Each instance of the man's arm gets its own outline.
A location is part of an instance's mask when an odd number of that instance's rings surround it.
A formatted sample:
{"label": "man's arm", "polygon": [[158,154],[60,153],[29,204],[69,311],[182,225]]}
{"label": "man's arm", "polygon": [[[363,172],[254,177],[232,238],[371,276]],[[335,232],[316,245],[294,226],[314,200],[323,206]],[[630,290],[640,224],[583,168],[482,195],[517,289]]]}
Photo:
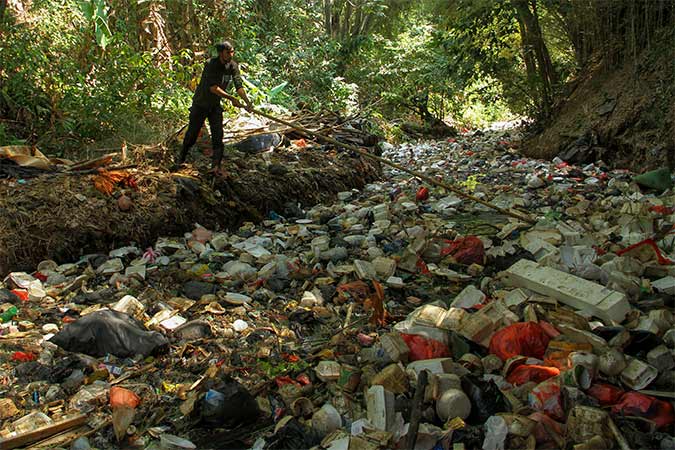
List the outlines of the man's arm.
{"label": "man's arm", "polygon": [[223,98],[230,100],[232,104],[236,107],[240,107],[242,106],[240,102],[234,97],[228,94],[218,85],[212,85],[210,88],[210,92]]}
{"label": "man's arm", "polygon": [[247,107],[247,109],[251,109],[253,106],[246,93],[243,87],[241,87],[236,90],[236,91],[239,96],[245,103]]}

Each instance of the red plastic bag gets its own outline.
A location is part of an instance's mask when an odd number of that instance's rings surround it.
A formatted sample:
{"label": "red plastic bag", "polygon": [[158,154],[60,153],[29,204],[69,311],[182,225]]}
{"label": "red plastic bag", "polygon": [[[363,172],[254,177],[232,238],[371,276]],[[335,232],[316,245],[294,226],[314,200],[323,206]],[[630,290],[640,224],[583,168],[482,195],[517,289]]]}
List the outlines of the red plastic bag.
{"label": "red plastic bag", "polygon": [[543,412],[558,420],[565,421],[565,415],[562,404],[560,384],[559,378],[551,378],[535,387],[528,396],[528,400],[529,404],[534,410]]}
{"label": "red plastic bag", "polygon": [[428,188],[424,187],[419,188],[419,189],[416,194],[416,199],[418,202],[421,201],[426,201],[429,197],[429,192]]}
{"label": "red plastic bag", "polygon": [[495,333],[490,340],[490,353],[494,354],[504,361],[514,356],[527,356],[542,359],[547,348],[550,338],[543,328],[538,323],[532,322],[520,322],[505,327]]}
{"label": "red plastic bag", "polygon": [[596,383],[589,388],[586,392],[588,394],[599,401],[600,405],[603,406],[613,405],[619,402],[620,399],[625,392],[625,391],[615,386],[609,384],[601,383]]}
{"label": "red plastic bag", "polygon": [[560,374],[560,370],[554,367],[550,367],[537,365],[522,365],[515,368],[506,378],[508,382],[516,386],[524,384],[530,381],[540,383]]}
{"label": "red plastic bag", "polygon": [[483,265],[485,261],[485,250],[482,242],[477,236],[468,236],[464,238],[459,238],[449,243],[448,247],[444,248],[441,252],[441,256],[452,256],[457,263],[468,265],[475,263]]}
{"label": "red plastic bag", "polygon": [[622,414],[628,416],[635,416],[647,418],[655,423],[658,429],[675,423],[675,413],[672,405],[668,402],[662,401],[650,396],[634,392],[628,392],[621,397],[620,403],[616,404],[612,409],[613,414]]}
{"label": "red plastic bag", "polygon": [[448,346],[441,342],[432,339],[428,339],[418,335],[406,334],[401,334],[401,336],[410,350],[409,357],[410,361],[424,360],[451,356]]}

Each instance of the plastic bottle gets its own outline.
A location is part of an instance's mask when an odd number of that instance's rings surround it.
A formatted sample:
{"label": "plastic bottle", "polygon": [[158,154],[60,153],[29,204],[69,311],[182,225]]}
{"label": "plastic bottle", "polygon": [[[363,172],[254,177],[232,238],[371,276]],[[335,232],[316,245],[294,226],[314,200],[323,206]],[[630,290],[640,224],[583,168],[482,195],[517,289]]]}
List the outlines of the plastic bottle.
{"label": "plastic bottle", "polygon": [[5,313],[0,314],[0,322],[4,323],[8,322],[17,315],[19,311],[17,307],[16,306],[12,306],[4,312]]}

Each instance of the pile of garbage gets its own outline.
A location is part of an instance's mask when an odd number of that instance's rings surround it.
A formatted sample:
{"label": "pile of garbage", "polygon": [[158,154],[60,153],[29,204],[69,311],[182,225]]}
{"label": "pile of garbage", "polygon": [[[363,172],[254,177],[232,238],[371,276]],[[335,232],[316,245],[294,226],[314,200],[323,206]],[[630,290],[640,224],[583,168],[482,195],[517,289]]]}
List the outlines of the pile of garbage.
{"label": "pile of garbage", "polygon": [[70,264],[44,260],[31,272],[9,272],[0,289],[1,366],[0,441],[2,448],[129,448],[376,449],[399,448],[430,449],[615,448],[674,448],[675,330],[673,303],[675,296],[675,198],[671,178],[656,177],[667,186],[645,187],[656,175],[608,169],[600,162],[583,167],[525,159],[517,154],[512,135],[488,132],[467,134],[445,141],[382,147],[384,157],[456,185],[502,208],[513,208],[536,219],[536,224],[523,223],[392,170],[384,181],[338,194],[338,203],[270,212],[265,219],[224,233],[197,225],[182,237],[158,239],[152,247],[125,246],[105,253],[88,254]]}
{"label": "pile of garbage", "polygon": [[[58,261],[71,261],[86,253],[132,241],[142,245],[154,242],[157,236],[170,236],[189,231],[195,221],[212,229],[237,227],[245,221],[260,222],[271,208],[281,213],[301,205],[313,204],[335,198],[338,192],[362,187],[382,176],[379,164],[359,156],[300,138],[293,129],[274,127],[249,116],[241,116],[228,127],[228,146],[222,166],[230,176],[215,177],[210,173],[211,151],[206,133],[191,152],[188,165],[179,171],[168,170],[174,163],[174,156],[165,145],[143,146],[123,145],[119,152],[76,163],[59,159],[48,159],[35,148],[24,146],[0,147],[0,256],[0,274],[15,270],[31,270],[48,255]],[[335,118],[310,115],[296,118],[300,123],[354,144],[373,147],[378,139],[366,131],[361,119],[344,119],[338,124]]]}

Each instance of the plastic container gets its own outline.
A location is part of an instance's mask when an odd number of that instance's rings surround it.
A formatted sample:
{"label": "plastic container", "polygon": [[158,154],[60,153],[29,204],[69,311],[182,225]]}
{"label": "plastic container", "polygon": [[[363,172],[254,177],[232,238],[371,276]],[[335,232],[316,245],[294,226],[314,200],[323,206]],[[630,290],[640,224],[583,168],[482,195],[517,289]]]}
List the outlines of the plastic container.
{"label": "plastic container", "polygon": [[4,312],[0,314],[0,322],[5,323],[10,321],[11,320],[18,314],[19,310],[16,306],[12,306]]}
{"label": "plastic container", "polygon": [[12,423],[14,430],[19,434],[27,433],[29,432],[45,426],[51,425],[53,422],[53,420],[42,412],[35,411],[19,419]]}
{"label": "plastic container", "polygon": [[471,402],[467,395],[462,391],[458,389],[449,389],[443,393],[436,403],[436,411],[439,417],[445,422],[456,417],[460,417],[461,419],[465,419],[471,414]]}

